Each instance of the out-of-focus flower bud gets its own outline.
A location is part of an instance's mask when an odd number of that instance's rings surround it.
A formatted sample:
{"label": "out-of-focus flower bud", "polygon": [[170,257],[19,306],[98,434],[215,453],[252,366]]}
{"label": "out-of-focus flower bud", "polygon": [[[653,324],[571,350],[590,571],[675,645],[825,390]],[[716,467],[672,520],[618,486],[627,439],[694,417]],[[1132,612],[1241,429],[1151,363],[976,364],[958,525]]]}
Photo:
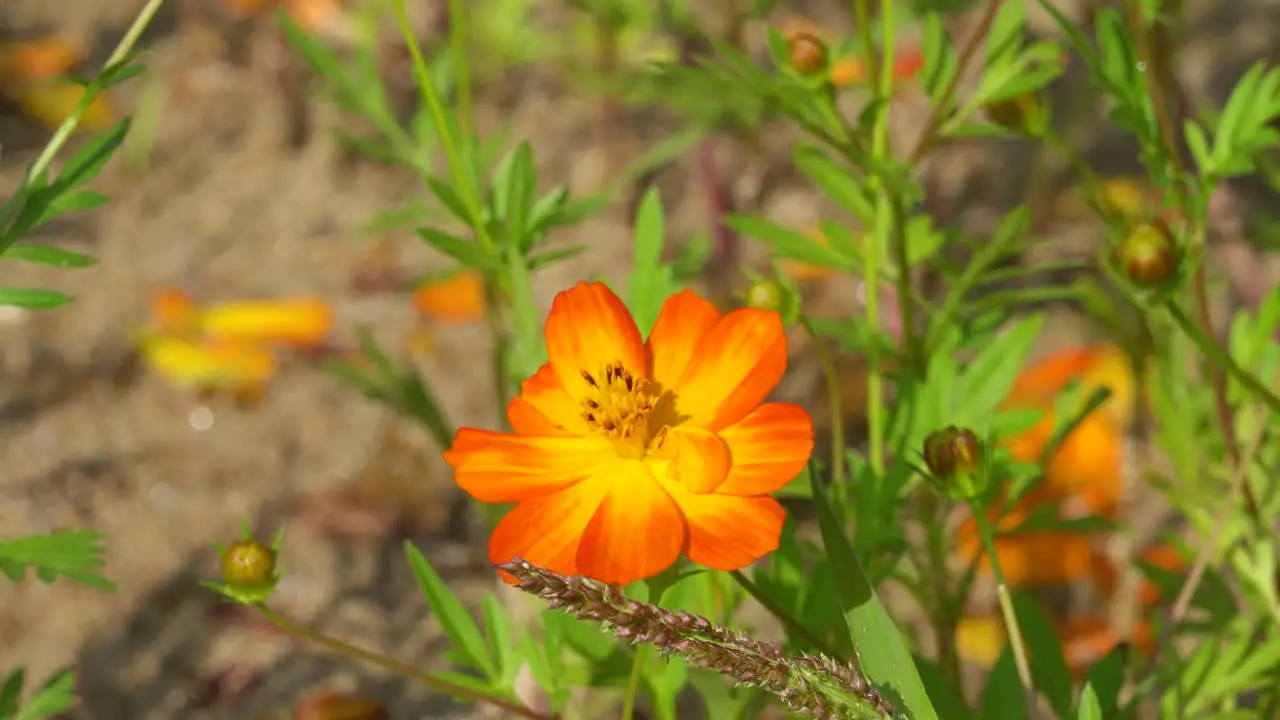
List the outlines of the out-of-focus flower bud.
{"label": "out-of-focus flower bud", "polygon": [[981,465],[982,444],[974,432],[968,429],[951,426],[930,434],[924,441],[924,454],[925,462],[936,483],[956,500],[967,500],[977,497],[985,490]]}

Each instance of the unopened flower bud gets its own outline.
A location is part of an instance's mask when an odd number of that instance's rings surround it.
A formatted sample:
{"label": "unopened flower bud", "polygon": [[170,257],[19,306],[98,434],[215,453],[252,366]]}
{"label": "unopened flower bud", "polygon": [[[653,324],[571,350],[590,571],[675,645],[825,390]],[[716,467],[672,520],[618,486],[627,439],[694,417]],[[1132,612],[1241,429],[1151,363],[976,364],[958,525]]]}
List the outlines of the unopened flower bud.
{"label": "unopened flower bud", "polygon": [[752,308],[762,310],[782,311],[786,303],[786,291],[777,281],[766,279],[759,279],[752,283],[746,294],[746,304]]}
{"label": "unopened flower bud", "polygon": [[980,485],[982,444],[972,430],[951,426],[930,434],[924,441],[924,454],[925,462],[935,481],[956,499],[970,499],[980,494],[984,490]]}
{"label": "unopened flower bud", "polygon": [[255,592],[271,588],[277,579],[276,566],[276,550],[251,539],[233,542],[222,554],[223,581],[228,588],[238,592]]}
{"label": "unopened flower bud", "polygon": [[1171,232],[1165,223],[1158,221],[1137,226],[1124,238],[1116,249],[1116,263],[1118,268],[1129,281],[1138,287],[1146,289],[1158,288],[1169,282],[1177,274],[1178,252]]}
{"label": "unopened flower bud", "polygon": [[990,103],[984,106],[984,111],[990,121],[1009,130],[1031,136],[1040,135],[1043,129],[1041,107],[1035,94],[1028,92],[1014,97]]}
{"label": "unopened flower bud", "polygon": [[819,37],[810,32],[800,31],[790,36],[787,41],[788,60],[792,68],[800,75],[806,77],[811,77],[820,73],[826,69],[828,59],[826,46]]}

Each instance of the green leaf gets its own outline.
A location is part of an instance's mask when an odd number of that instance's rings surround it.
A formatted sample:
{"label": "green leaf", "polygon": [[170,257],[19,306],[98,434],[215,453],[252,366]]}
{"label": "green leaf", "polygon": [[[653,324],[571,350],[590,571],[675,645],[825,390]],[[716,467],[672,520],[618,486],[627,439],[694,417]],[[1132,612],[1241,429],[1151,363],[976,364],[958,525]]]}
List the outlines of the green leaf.
{"label": "green leaf", "polygon": [[509,242],[518,243],[522,253],[527,253],[531,248],[535,233],[529,232],[529,221],[537,200],[538,178],[531,147],[527,142],[522,142],[514,152],[506,187],[505,220]]}
{"label": "green leaf", "polygon": [[37,691],[32,696],[17,714],[14,720],[45,720],[70,710],[75,704],[75,677],[71,670],[63,670],[58,672]]}
{"label": "green leaf", "polygon": [[916,656],[916,664],[929,696],[940,716],[949,720],[974,720],[974,713],[967,705],[959,692],[933,661],[927,658]]}
{"label": "green leaf", "polygon": [[1091,684],[1086,683],[1081,693],[1080,701],[1078,711],[1076,715],[1077,720],[1104,720],[1101,704]]}
{"label": "green leaf", "polygon": [[14,244],[0,254],[0,259],[13,260],[49,265],[61,268],[79,268],[88,267],[96,264],[96,259],[90,256],[59,249],[50,246],[31,243]]}
{"label": "green leaf", "polygon": [[46,583],[59,576],[87,586],[113,592],[116,586],[96,572],[104,563],[103,555],[104,551],[99,533],[88,531],[75,531],[29,536],[0,542],[0,571],[14,582],[22,581],[27,569],[35,568],[39,578]]}
{"label": "green leaf", "polygon": [[420,588],[428,600],[432,611],[456,649],[462,652],[470,662],[471,667],[484,673],[492,681],[499,680],[499,669],[490,655],[485,640],[475,622],[459,598],[451,592],[447,584],[435,571],[427,560],[410,542],[406,542],[406,550],[411,567]]}
{"label": "green leaf", "polygon": [[628,304],[642,336],[647,336],[657,319],[664,297],[662,296],[669,279],[663,272],[662,255],[665,236],[665,219],[661,197],[656,187],[651,187],[644,195],[637,211],[634,234],[634,266],[627,283]]}
{"label": "green leaf", "polygon": [[922,85],[936,106],[942,101],[942,97],[958,70],[958,59],[940,14],[936,12],[928,12],[923,17],[923,48],[924,62],[920,77]]}
{"label": "green leaf", "polygon": [[847,272],[853,270],[857,265],[856,258],[841,252],[836,248],[818,242],[798,230],[782,227],[761,218],[744,215],[732,215],[725,218],[726,225],[738,233],[761,241],[768,245],[776,256],[792,259],[818,266]]}
{"label": "green leaf", "polygon": [[982,353],[969,364],[959,381],[957,414],[963,418],[962,423],[977,422],[989,417],[1007,395],[1027,360],[1032,344],[1038,336],[1043,322],[1043,315],[1035,314],[1025,318],[990,343]]}
{"label": "green leaf", "polygon": [[1034,686],[1048,699],[1058,717],[1065,718],[1070,717],[1072,710],[1072,680],[1059,638],[1050,620],[1033,598],[1019,593],[1014,593],[1012,598],[1018,624],[1022,632],[1029,661]]}
{"label": "green leaf", "polygon": [[1001,4],[989,31],[986,48],[986,64],[989,69],[1000,67],[1011,60],[1023,44],[1026,19],[1025,5],[1021,2],[1007,2]]}
{"label": "green leaf", "polygon": [[11,671],[0,688],[0,718],[8,719],[13,717],[17,711],[25,680],[25,669],[20,666]]}
{"label": "green leaf", "polygon": [[982,694],[977,717],[1004,720],[1024,720],[1027,716],[1027,708],[1024,693],[1013,656],[1011,646],[1007,645],[991,670]]}
{"label": "green leaf", "polygon": [[1124,683],[1124,678],[1129,651],[1127,646],[1122,645],[1115,648],[1090,668],[1086,685],[1092,690],[1100,708],[1100,718],[1116,718],[1119,714],[1119,696]]}
{"label": "green leaf", "polygon": [[485,274],[493,275],[502,271],[502,265],[498,260],[487,253],[478,244],[433,228],[421,228],[416,231],[417,235],[433,247],[458,262]]}
{"label": "green leaf", "polygon": [[826,554],[835,576],[847,632],[856,651],[860,668],[869,681],[888,699],[915,720],[937,720],[938,716],[925,689],[911,653],[905,644],[892,619],[879,600],[855,555],[853,549],[821,483],[813,483],[813,495]]}
{"label": "green leaf", "polygon": [[60,195],[93,179],[110,159],[123,142],[131,123],[131,118],[125,118],[104,133],[93,138],[68,160],[52,185],[56,194]]}
{"label": "green leaf", "polygon": [[488,656],[493,659],[496,667],[496,680],[505,686],[514,681],[516,673],[520,670],[518,663],[513,662],[515,654],[511,645],[512,638],[511,623],[503,605],[496,595],[490,592],[485,594],[483,601],[484,636],[486,640]]}
{"label": "green leaf", "polygon": [[853,217],[868,223],[874,219],[876,211],[873,203],[866,193],[865,189],[855,178],[851,169],[842,167],[823,151],[811,146],[801,145],[796,150],[794,160],[796,165],[819,189],[822,193],[835,202]]}

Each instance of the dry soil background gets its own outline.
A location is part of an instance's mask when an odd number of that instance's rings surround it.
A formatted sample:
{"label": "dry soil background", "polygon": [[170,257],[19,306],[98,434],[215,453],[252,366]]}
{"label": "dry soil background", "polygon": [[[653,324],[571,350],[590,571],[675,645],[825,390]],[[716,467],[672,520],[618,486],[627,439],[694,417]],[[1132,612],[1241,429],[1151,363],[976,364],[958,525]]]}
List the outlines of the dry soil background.
{"label": "dry soil background", "polygon": [[[394,718],[475,717],[406,683],[285,640],[225,608],[197,583],[217,570],[211,542],[229,539],[243,517],[267,531],[287,522],[289,532],[279,607],[295,617],[420,665],[436,663],[442,644],[404,562],[399,539],[411,536],[459,592],[472,599],[492,584],[492,573],[476,563],[475,545],[451,521],[455,493],[437,449],[414,427],[309,366],[289,367],[260,407],[204,406],[139,369],[128,343],[155,286],[177,283],[208,299],[295,293],[319,293],[336,301],[343,331],[368,323],[396,351],[416,321],[402,297],[364,297],[349,290],[352,270],[368,262],[375,239],[403,249],[404,262],[421,270],[436,262],[410,236],[360,239],[355,232],[367,219],[416,190],[410,177],[349,158],[326,132],[335,119],[326,106],[308,108],[313,130],[301,145],[292,144],[286,106],[271,77],[272,47],[260,31],[234,39],[244,52],[225,53],[217,33],[169,8],[148,37],[150,74],[122,89],[117,99],[126,108],[146,86],[158,92],[164,106],[154,149],[144,170],[112,164],[97,185],[113,199],[107,208],[48,227],[39,239],[97,255],[99,266],[70,273],[5,265],[3,284],[62,287],[78,294],[75,304],[48,314],[0,316],[0,537],[64,527],[96,528],[108,539],[108,574],[122,589],[111,596],[66,584],[5,586],[0,604],[0,669],[25,662],[34,678],[70,662],[80,669],[83,706],[73,717],[101,719],[255,718],[280,710],[315,688],[351,689],[389,702]],[[595,109],[534,76],[498,105],[480,107],[482,124],[508,123],[534,145],[545,180],[588,190],[608,172],[601,150],[589,142]],[[1273,3],[1239,1],[1211,7],[1184,72],[1194,93],[1221,96],[1221,78],[1237,77],[1242,62],[1263,55],[1277,25]],[[20,35],[55,30],[93,41],[100,60],[126,27],[142,0],[6,0],[0,7],[0,31]],[[488,350],[480,327],[437,327],[437,353],[417,360],[458,424],[488,423],[493,394],[474,359]],[[629,238],[625,216],[615,209],[558,237],[557,242],[589,245],[589,253],[535,278],[542,312],[557,289],[601,273],[617,277]],[[6,110],[0,117],[0,194],[9,192],[47,133]],[[980,173],[996,186],[1016,183],[1018,155],[1009,149],[991,148],[951,158],[942,172],[953,187]],[[704,210],[684,166],[662,175],[675,238],[698,229]],[[809,191],[789,179],[764,208],[778,219],[800,223],[817,220],[824,207]],[[801,357],[788,395],[814,398],[812,361]],[[738,171],[737,194],[749,196],[762,168]],[[907,134],[920,123],[918,105],[898,109]]]}

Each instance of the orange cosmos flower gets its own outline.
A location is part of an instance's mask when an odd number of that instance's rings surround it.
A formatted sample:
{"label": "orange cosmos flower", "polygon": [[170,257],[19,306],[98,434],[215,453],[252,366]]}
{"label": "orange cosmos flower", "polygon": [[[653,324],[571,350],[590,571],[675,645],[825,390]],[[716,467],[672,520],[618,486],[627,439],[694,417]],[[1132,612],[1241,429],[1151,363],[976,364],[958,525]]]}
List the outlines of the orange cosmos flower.
{"label": "orange cosmos flower", "polygon": [[813,424],[805,410],[793,404],[762,404],[786,371],[787,342],[778,313],[746,308],[722,315],[712,304],[688,290],[668,298],[646,343],[621,300],[602,283],[582,283],[556,296],[545,329],[549,362],[525,382],[507,412],[514,434],[463,428],[445,456],[460,487],[482,502],[517,504],[496,527],[490,542],[490,559],[497,564],[519,557],[561,573],[623,584],[655,575],[672,565],[682,554],[701,565],[724,570],[742,568],[776,549],[786,512],[771,496],[804,468],[813,446]]}

